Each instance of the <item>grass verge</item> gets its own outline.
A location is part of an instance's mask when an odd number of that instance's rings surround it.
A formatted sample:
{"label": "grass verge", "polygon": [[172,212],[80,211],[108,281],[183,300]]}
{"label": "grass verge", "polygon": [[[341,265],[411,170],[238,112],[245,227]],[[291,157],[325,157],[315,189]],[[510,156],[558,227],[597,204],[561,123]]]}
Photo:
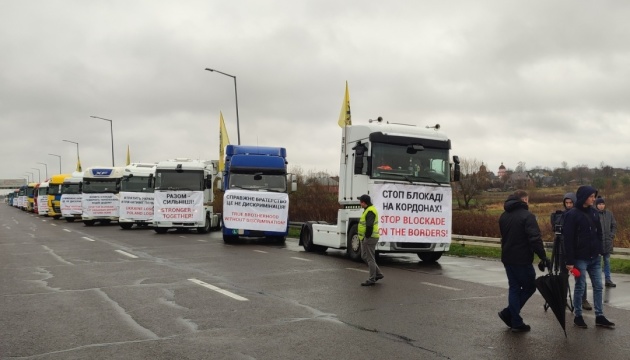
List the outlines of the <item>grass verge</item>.
{"label": "grass verge", "polygon": [[[446,254],[450,256],[493,258],[500,259],[501,255],[501,248],[479,246],[469,245],[451,244],[450,249]],[[610,260],[611,272],[616,273],[630,274],[630,260],[611,258]],[[538,263],[537,257],[535,257],[535,264]],[[551,255],[548,251],[547,256],[550,257]]]}

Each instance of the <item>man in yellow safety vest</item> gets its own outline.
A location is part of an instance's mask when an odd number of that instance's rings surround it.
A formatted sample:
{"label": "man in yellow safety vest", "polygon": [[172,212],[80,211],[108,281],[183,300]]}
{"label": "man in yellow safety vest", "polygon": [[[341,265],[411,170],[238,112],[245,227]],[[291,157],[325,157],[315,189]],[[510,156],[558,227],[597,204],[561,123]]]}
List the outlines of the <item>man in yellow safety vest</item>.
{"label": "man in yellow safety vest", "polygon": [[360,284],[363,286],[371,286],[375,285],[376,281],[385,277],[376,263],[375,256],[375,250],[379,238],[378,213],[376,209],[372,203],[369,195],[363,194],[359,199],[361,207],[364,209],[358,225],[358,236],[360,243],[361,255],[362,259],[366,262],[369,268],[369,279]]}

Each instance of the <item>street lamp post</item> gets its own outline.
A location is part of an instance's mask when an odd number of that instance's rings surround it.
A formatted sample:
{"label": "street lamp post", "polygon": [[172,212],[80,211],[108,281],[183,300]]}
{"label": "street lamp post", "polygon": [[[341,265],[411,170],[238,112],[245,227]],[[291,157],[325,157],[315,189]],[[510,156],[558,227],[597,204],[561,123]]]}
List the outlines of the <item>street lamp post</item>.
{"label": "street lamp post", "polygon": [[25,173],[30,174],[29,181],[30,182],[34,182],[34,173],[32,172],[27,172]]}
{"label": "street lamp post", "polygon": [[37,170],[38,172],[38,182],[41,182],[41,172],[39,168],[31,168]]}
{"label": "street lamp post", "polygon": [[237,127],[237,137],[238,145],[240,145],[240,132],[239,117],[238,104],[237,87],[237,83],[236,76],[225,73],[215,69],[208,68],[204,69],[211,72],[216,72],[229,77],[232,77],[234,81],[235,95],[236,107]]}
{"label": "street lamp post", "polygon": [[41,164],[45,166],[45,180],[48,179],[48,175],[47,164],[42,162],[38,162],[38,164]]}
{"label": "street lamp post", "polygon": [[113,129],[113,120],[108,119],[100,117],[94,116],[89,116],[92,118],[100,119],[105,121],[109,121],[110,122],[111,142],[111,147],[112,163],[112,167],[114,167],[114,148]]}
{"label": "street lamp post", "polygon": [[[68,140],[62,140],[62,141],[71,143],[76,144],[77,150],[77,155],[78,163],[80,162],[79,149],[79,143],[77,142],[72,141]],[[77,171],[79,171],[78,168]]]}
{"label": "street lamp post", "polygon": [[50,153],[47,155],[55,156],[59,158],[59,171],[60,175],[62,173],[62,169],[61,156],[56,154],[52,154]]}

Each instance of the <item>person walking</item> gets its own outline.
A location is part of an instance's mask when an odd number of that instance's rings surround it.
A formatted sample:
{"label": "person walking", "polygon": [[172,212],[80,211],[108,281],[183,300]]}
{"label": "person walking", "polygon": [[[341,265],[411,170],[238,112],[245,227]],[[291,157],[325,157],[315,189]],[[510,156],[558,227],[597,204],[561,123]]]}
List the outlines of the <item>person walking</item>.
{"label": "person walking", "polygon": [[361,256],[368,266],[369,270],[369,276],[367,280],[360,285],[365,286],[371,286],[375,285],[377,281],[384,278],[384,276],[377,264],[375,258],[375,250],[379,238],[378,215],[377,210],[371,202],[371,197],[365,194],[359,197],[360,205],[364,210],[358,225],[358,237],[360,242]]}
{"label": "person walking", "polygon": [[595,206],[598,212],[600,222],[602,227],[603,247],[603,270],[605,278],[605,287],[616,287],[616,284],[611,280],[610,263],[610,257],[613,250],[615,237],[617,228],[616,221],[611,211],[607,210],[605,202],[603,198],[600,197],[595,200]]}
{"label": "person walking", "polygon": [[574,325],[580,328],[588,328],[582,316],[582,297],[585,287],[585,277],[587,272],[591,279],[593,291],[593,304],[596,317],[594,325],[609,328],[614,328],[615,324],[611,322],[603,315],[603,292],[601,262],[601,256],[603,249],[602,227],[597,212],[594,207],[597,190],[590,186],[580,186],[576,193],[577,200],[574,207],[566,213],[562,232],[565,245],[566,267],[569,272],[577,267],[581,275],[576,278],[576,284],[574,290]]}
{"label": "person walking", "polygon": [[[554,229],[557,228],[562,229],[565,214],[572,208],[577,201],[575,192],[569,192],[564,195],[563,201],[564,211],[558,210],[554,213],[552,213],[551,222]],[[582,306],[583,310],[592,310],[592,305],[588,302],[587,297],[587,287],[585,282],[584,292],[582,299]],[[567,272],[565,265],[565,261],[564,256],[560,261],[560,271]]]}
{"label": "person walking", "polygon": [[525,324],[519,312],[536,290],[535,281],[536,274],[533,266],[534,252],[549,267],[549,263],[543,244],[540,229],[535,217],[528,209],[528,193],[522,190],[517,190],[507,198],[504,204],[504,211],[500,217],[499,222],[501,237],[501,260],[504,265],[509,284],[508,297],[508,306],[498,313],[499,318],[514,332],[526,332],[531,330],[530,326]]}

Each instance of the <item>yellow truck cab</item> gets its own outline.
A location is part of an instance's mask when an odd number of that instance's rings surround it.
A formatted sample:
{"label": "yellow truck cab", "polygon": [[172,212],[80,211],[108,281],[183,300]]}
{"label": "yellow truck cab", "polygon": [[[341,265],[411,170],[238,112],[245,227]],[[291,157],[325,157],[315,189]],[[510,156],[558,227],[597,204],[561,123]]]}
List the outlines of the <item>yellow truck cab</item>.
{"label": "yellow truck cab", "polygon": [[70,177],[70,174],[58,174],[50,177],[49,181],[48,196],[48,216],[57,219],[61,218],[62,216],[60,205],[61,197],[61,188],[63,183],[65,179]]}

